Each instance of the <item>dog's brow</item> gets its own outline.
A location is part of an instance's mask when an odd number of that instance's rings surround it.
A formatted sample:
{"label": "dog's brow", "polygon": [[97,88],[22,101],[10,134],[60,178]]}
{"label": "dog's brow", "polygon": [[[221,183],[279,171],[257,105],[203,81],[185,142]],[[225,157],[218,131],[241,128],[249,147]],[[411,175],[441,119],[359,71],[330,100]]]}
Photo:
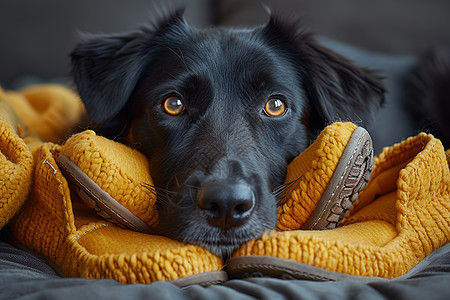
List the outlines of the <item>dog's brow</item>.
{"label": "dog's brow", "polygon": [[189,69],[185,61],[183,53],[180,47],[176,48],[178,49],[180,53],[178,53],[172,48],[168,46],[165,46],[165,47],[176,55],[182,62],[186,68],[187,69]]}

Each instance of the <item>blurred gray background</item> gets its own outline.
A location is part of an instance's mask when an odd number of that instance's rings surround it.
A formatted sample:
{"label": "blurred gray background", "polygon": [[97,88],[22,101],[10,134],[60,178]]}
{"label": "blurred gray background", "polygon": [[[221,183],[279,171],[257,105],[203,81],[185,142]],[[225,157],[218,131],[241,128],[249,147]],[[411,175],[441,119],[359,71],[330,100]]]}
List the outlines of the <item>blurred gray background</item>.
{"label": "blurred gray background", "polygon": [[450,48],[450,1],[444,0],[294,0],[237,1],[202,0],[182,1],[178,0],[164,1],[136,0],[84,0],[74,1],[52,0],[0,0],[0,85],[12,88],[18,86],[25,77],[34,76],[42,80],[65,77],[69,72],[69,54],[76,42],[79,31],[98,33],[105,33],[125,31],[146,22],[156,15],[161,7],[177,7],[186,3],[186,16],[189,22],[197,26],[204,26],[221,24],[246,26],[265,23],[269,18],[261,2],[270,7],[274,12],[278,12],[291,16],[302,16],[306,26],[319,34],[370,50],[394,54],[414,54],[419,53],[432,46],[445,46]]}
{"label": "blurred gray background", "polygon": [[[380,70],[385,79],[388,90],[386,103],[377,116],[377,121],[370,130],[377,154],[383,148],[428,128],[422,125],[410,113],[411,102],[405,95],[404,82],[418,62],[418,55],[433,47],[450,49],[450,0],[260,0],[241,1],[237,0],[171,0],[167,1],[159,0],[80,0],[76,1],[58,0],[0,0],[0,85],[7,89],[15,89],[28,84],[46,81],[69,82],[70,62],[69,55],[79,37],[79,32],[104,33],[123,32],[153,20],[165,10],[186,5],[185,16],[190,24],[197,26],[223,25],[228,26],[249,26],[267,23],[269,16],[262,3],[269,7],[272,12],[296,18],[302,17],[305,26],[323,37],[322,41],[336,51],[348,56],[358,64]],[[358,119],[349,120],[357,123]],[[438,120],[431,120],[431,125]],[[358,48],[353,48],[346,45],[352,45]]]}

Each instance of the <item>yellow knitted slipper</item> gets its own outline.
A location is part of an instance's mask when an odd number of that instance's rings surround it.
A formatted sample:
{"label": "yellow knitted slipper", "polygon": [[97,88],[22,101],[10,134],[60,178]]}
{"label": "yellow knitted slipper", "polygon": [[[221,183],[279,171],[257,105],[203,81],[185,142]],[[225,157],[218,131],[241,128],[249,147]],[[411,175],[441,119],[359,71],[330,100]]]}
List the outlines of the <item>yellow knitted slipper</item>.
{"label": "yellow knitted slipper", "polygon": [[16,240],[50,260],[66,275],[71,277],[110,278],[123,283],[148,283],[160,280],[170,280],[179,285],[220,282],[226,280],[226,273],[221,271],[223,260],[197,245],[188,245],[161,236],[146,234],[122,228],[105,220],[88,207],[71,196],[68,183],[57,163],[55,157],[65,157],[85,169],[87,175],[96,181],[101,187],[135,214],[145,223],[151,226],[156,226],[156,216],[154,208],[155,199],[152,194],[144,185],[151,185],[151,181],[142,155],[120,144],[97,136],[90,130],[71,137],[63,147],[48,142],[37,149],[35,156],[36,168],[34,176],[35,184],[32,194],[25,208],[11,223],[11,233]]}
{"label": "yellow knitted slipper", "polygon": [[57,162],[61,170],[68,181],[72,191],[86,204],[97,211],[100,215],[108,220],[140,232],[153,233],[158,221],[156,202],[156,194],[150,174],[147,160],[143,154],[127,146],[97,135],[92,131],[88,130],[71,137],[63,146]]}
{"label": "yellow knitted slipper", "polygon": [[7,224],[12,217],[19,211],[29,194],[32,183],[33,159],[32,154],[23,140],[20,136],[19,118],[15,115],[14,111],[5,100],[5,94],[0,87],[0,181],[0,228]]}
{"label": "yellow knitted slipper", "polygon": [[376,157],[371,178],[358,200],[342,222],[343,226],[331,230],[313,231],[304,231],[300,230],[279,232],[273,231],[265,234],[259,239],[248,242],[236,251],[228,263],[228,274],[232,277],[261,276],[265,275],[288,278],[305,278],[319,280],[338,280],[344,278],[354,278],[364,280],[373,280],[377,278],[393,278],[414,273],[414,267],[435,250],[449,242],[450,238],[450,173],[446,155],[441,142],[430,135],[422,133],[401,143],[385,149]]}
{"label": "yellow knitted slipper", "polygon": [[315,142],[289,164],[286,177],[285,184],[289,187],[284,193],[278,209],[278,216],[277,229],[282,230],[311,229],[321,229],[337,227],[345,214],[352,206],[358,197],[358,193],[364,188],[370,176],[373,165],[373,155],[372,140],[366,130],[351,123],[345,123],[337,122],[326,127],[317,138]]}
{"label": "yellow knitted slipper", "polygon": [[5,92],[5,99],[13,109],[24,125],[24,129],[28,134],[39,136],[42,141],[56,143],[67,135],[70,130],[79,123],[84,111],[83,105],[77,94],[68,88],[61,85],[53,84],[40,84],[30,86],[18,91],[9,91]]}

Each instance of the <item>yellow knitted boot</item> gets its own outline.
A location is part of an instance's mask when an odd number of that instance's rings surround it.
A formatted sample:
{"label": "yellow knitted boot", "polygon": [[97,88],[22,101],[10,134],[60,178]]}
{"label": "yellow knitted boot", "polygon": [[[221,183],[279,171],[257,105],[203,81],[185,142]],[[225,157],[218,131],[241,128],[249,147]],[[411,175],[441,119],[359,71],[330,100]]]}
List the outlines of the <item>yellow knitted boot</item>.
{"label": "yellow knitted boot", "polygon": [[29,195],[32,184],[33,158],[31,153],[26,144],[21,137],[21,132],[20,121],[11,106],[5,101],[6,95],[0,86],[0,181],[0,228],[7,224],[10,220],[19,210]]}
{"label": "yellow knitted boot", "polygon": [[371,139],[366,130],[351,123],[342,123],[338,122],[328,126],[323,130],[314,143],[303,152],[288,165],[285,183],[288,187],[284,193],[278,209],[278,216],[277,229],[283,230],[335,228],[356,200],[360,191],[364,188],[370,176],[373,164],[373,152]]}
{"label": "yellow knitted boot", "polygon": [[[179,285],[220,282],[227,279],[226,273],[221,271],[223,263],[221,259],[197,245],[189,245],[161,236],[143,233],[123,228],[106,220],[113,221],[139,231],[150,232],[157,226],[157,216],[155,206],[155,197],[147,163],[142,154],[123,145],[96,135],[90,130],[71,137],[62,147],[51,143],[44,144],[37,151],[35,157],[36,162],[35,185],[32,195],[26,207],[10,225],[13,236],[27,247],[39,253],[54,263],[66,276],[96,278],[111,278],[123,283],[148,283],[160,280],[170,280]],[[92,207],[96,208],[99,214],[78,200],[78,197]],[[127,213],[134,216],[130,224]],[[117,218],[125,215],[123,223]]]}
{"label": "yellow knitted boot", "polygon": [[61,170],[68,181],[71,188],[74,192],[73,196],[78,196],[85,204],[94,209],[103,217],[110,221],[140,232],[153,233],[158,221],[156,202],[156,194],[150,174],[147,160],[143,154],[127,146],[97,135],[92,131],[88,130],[71,137],[63,146],[57,161]]}
{"label": "yellow knitted boot", "polygon": [[69,129],[78,124],[83,113],[83,106],[78,96],[68,88],[58,85],[45,84],[31,86],[18,91],[5,91],[0,87],[0,160],[1,164],[0,177],[0,228],[7,224],[11,217],[17,213],[29,195],[33,179],[33,159],[32,155],[42,143],[41,140],[55,142],[63,138]]}
{"label": "yellow knitted boot", "polygon": [[55,84],[40,84],[26,87],[18,91],[9,91],[5,92],[5,99],[17,114],[24,126],[24,130],[30,135],[37,135],[43,142],[52,142],[56,143],[66,136],[73,127],[79,124],[81,118],[84,112],[83,106],[77,94],[64,86]]}
{"label": "yellow knitted boot", "polygon": [[366,280],[404,276],[435,250],[444,245],[450,241],[450,172],[446,154],[440,141],[430,135],[422,133],[401,143],[385,149],[374,160],[373,172],[370,181],[342,222],[342,226],[334,229],[317,231],[306,231],[298,230],[279,232],[275,231],[269,232],[258,239],[248,242],[236,251],[228,263],[228,270],[230,277],[260,276],[265,275],[286,278],[305,278],[317,280],[337,280],[347,278]]}

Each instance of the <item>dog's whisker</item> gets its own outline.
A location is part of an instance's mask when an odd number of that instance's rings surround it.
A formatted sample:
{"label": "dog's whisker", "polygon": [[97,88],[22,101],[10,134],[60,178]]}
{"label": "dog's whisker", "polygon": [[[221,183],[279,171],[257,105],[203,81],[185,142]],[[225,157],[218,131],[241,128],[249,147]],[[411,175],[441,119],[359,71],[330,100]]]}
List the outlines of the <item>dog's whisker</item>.
{"label": "dog's whisker", "polygon": [[[153,184],[148,183],[144,182],[141,182],[142,185],[151,192],[152,195],[156,196],[156,202],[166,206],[169,205],[173,208],[182,209],[196,205],[197,192],[202,188],[192,185],[184,184],[184,186],[189,187],[191,191],[189,194],[189,197],[184,198],[190,201],[183,201],[183,203],[177,203],[173,200],[177,197],[181,195],[180,192],[172,191],[166,188],[160,187]],[[173,179],[178,187],[180,187],[180,183],[176,174]]]}
{"label": "dog's whisker", "polygon": [[171,203],[171,198],[169,195],[169,194],[174,192],[172,192],[163,188],[158,187],[154,185],[148,183],[142,182],[141,184],[148,190],[150,191],[152,195],[157,196],[157,201],[162,203],[167,204]]}
{"label": "dog's whisker", "polygon": [[280,185],[274,189],[273,188],[272,194],[279,200],[286,196],[286,195],[291,188],[301,177],[287,183],[285,183]]}
{"label": "dog's whisker", "polygon": [[185,186],[197,191],[197,190],[201,190],[202,188],[198,186],[187,184],[185,184]]}
{"label": "dog's whisker", "polygon": [[147,183],[141,182],[141,185],[149,191],[153,196],[157,196],[157,191],[155,186]]}
{"label": "dog's whisker", "polygon": [[[157,193],[157,202],[161,203],[162,204],[170,205],[173,209],[185,209],[188,207],[190,207],[195,204],[195,201],[190,202],[190,201],[185,202],[187,201],[177,203],[177,202],[173,201],[176,197],[180,195],[180,194],[181,193],[172,191],[162,188],[156,187]],[[191,197],[190,196],[194,201],[196,197]]]}

